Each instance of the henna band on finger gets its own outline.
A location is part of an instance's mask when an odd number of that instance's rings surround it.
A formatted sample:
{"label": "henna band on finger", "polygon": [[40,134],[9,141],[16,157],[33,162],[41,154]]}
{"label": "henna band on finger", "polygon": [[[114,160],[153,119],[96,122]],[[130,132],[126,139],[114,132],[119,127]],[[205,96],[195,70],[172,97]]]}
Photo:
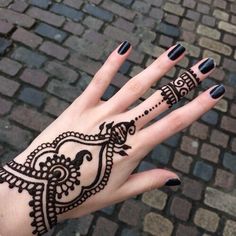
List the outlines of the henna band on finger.
{"label": "henna band on finger", "polygon": [[183,97],[186,95],[194,88],[199,84],[200,84],[200,80],[197,76],[197,75],[192,69],[188,69],[188,70],[181,74],[178,78],[166,85],[161,88],[161,94],[166,102],[168,105],[169,103],[169,108],[176,103]]}

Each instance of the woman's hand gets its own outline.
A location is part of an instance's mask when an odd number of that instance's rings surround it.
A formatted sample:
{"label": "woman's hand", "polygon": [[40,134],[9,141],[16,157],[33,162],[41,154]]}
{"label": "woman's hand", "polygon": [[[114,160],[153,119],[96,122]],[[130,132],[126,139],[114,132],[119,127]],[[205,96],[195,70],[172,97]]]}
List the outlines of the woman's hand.
{"label": "woman's hand", "polygon": [[[82,95],[75,100],[67,110],[35,139],[27,149],[12,161],[0,169],[0,182],[2,187],[9,196],[13,196],[12,207],[16,215],[22,215],[22,211],[31,217],[24,221],[26,229],[21,235],[30,235],[32,230],[34,234],[41,235],[46,232],[61,220],[80,216],[152,189],[166,185],[173,186],[181,183],[178,177],[175,173],[162,169],[156,169],[141,173],[131,174],[143,158],[153,147],[190,124],[215,105],[225,91],[223,85],[215,86],[202,93],[186,105],[172,112],[163,118],[149,125],[149,122],[180,100],[185,95],[210,74],[215,66],[213,59],[204,59],[200,61],[169,84],[161,88],[139,105],[129,110],[130,106],[148,90],[152,84],[159,80],[184,57],[184,47],[176,44],[164,53],[147,68],[130,80],[107,102],[102,102],[101,98],[114,76],[130,53],[131,49],[129,42],[125,42],[113,51],[99,71],[95,75],[92,81]],[[7,226],[6,218],[9,213],[2,205],[1,209],[6,213],[0,222],[2,235],[14,235],[15,230]],[[17,198],[18,203],[23,204],[25,209],[18,210],[15,202]]]}

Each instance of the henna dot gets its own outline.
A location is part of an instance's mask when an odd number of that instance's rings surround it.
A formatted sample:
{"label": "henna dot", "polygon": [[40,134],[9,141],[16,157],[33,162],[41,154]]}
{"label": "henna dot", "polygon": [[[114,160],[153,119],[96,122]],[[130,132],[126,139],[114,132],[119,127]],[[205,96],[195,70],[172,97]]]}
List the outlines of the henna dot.
{"label": "henna dot", "polygon": [[136,117],[135,119],[137,122],[138,118],[138,117]]}
{"label": "henna dot", "polygon": [[139,118],[141,118],[141,115],[139,115]]}
{"label": "henna dot", "polygon": [[144,114],[146,115],[150,112],[148,110],[145,110]]}

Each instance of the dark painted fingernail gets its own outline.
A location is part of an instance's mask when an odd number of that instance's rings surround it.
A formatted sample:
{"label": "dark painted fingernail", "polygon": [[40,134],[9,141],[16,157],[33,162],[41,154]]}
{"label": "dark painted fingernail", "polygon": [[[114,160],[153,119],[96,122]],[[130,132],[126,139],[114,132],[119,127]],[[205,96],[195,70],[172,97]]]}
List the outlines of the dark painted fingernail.
{"label": "dark painted fingernail", "polygon": [[124,41],[120,47],[119,46],[118,52],[121,56],[122,55],[126,53],[130,47],[131,45],[128,41]]}
{"label": "dark painted fingernail", "polygon": [[205,74],[212,70],[215,66],[215,63],[213,59],[211,58],[209,58],[207,59],[199,65],[199,69],[201,72],[201,73]]}
{"label": "dark painted fingernail", "polygon": [[172,60],[174,61],[175,60],[182,55],[185,51],[186,50],[185,47],[184,48],[181,44],[177,44],[168,54],[168,57]]}
{"label": "dark painted fingernail", "polygon": [[180,180],[176,178],[177,179],[170,179],[164,184],[167,186],[176,186],[181,184],[181,181]]}
{"label": "dark painted fingernail", "polygon": [[213,88],[210,92],[211,97],[214,99],[216,99],[222,96],[225,92],[225,88],[222,84],[220,85],[219,85]]}

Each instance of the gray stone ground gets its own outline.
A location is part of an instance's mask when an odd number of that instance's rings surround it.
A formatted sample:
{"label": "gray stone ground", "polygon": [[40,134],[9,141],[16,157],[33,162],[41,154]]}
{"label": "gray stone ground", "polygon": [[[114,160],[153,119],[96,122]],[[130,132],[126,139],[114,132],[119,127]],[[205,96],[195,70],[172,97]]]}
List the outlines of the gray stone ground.
{"label": "gray stone ground", "polygon": [[236,105],[235,101],[236,81],[236,0],[143,0],[117,0],[113,1],[105,0],[59,0],[55,1],[43,0],[0,0],[0,9],[0,144],[1,164],[11,159],[28,145],[30,141],[67,107],[69,103],[81,93],[107,56],[121,41],[128,40],[133,44],[133,52],[121,69],[104,96],[107,100],[128,80],[148,65],[164,50],[177,42],[181,42],[189,49],[186,58],[174,69],[169,72],[159,84],[153,86],[142,99],[146,98],[155,91],[158,86],[176,77],[180,70],[189,66],[201,58],[210,56],[216,60],[218,67],[210,77],[201,84],[200,89],[186,97],[188,101],[198,94],[201,89],[205,89],[214,84],[223,83],[227,90],[224,98],[210,111],[189,127],[157,147],[146,157],[139,167],[139,171],[160,167],[167,167],[177,172],[183,179],[181,187],[157,189],[82,218],[65,222],[57,226],[50,234],[54,236],[75,235],[109,236],[118,235],[126,236],[151,235],[166,236],[170,235],[183,236],[211,235],[236,236],[236,195],[235,184],[236,162]]}

